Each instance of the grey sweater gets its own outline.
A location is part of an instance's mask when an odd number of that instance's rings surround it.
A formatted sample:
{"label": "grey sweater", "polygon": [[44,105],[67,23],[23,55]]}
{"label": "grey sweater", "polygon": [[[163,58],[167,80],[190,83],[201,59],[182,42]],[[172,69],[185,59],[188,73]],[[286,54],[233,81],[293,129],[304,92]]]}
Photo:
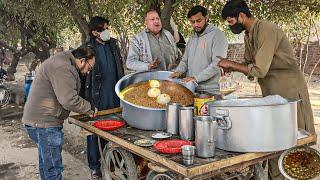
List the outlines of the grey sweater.
{"label": "grey sweater", "polygon": [[195,33],[191,36],[188,42],[182,59],[175,71],[184,73],[187,72],[187,76],[191,76],[195,77],[199,85],[195,91],[202,91],[213,94],[220,94],[219,82],[220,76],[220,69],[216,66],[219,60],[216,56],[226,57],[227,53],[228,43],[224,33],[217,28],[213,25],[209,24],[206,28],[202,34],[198,35]]}
{"label": "grey sweater", "polygon": [[70,111],[81,113],[85,113],[91,110],[91,104],[78,95],[80,90],[80,78],[74,64],[75,59],[71,53],[72,52],[66,51],[58,54],[48,59],[43,63],[41,65],[34,79],[28,99],[25,106],[22,120],[24,124],[34,127],[44,128],[62,126],[63,122],[69,115]]}
{"label": "grey sweater", "polygon": [[[147,29],[144,29],[143,31],[133,37],[130,43],[129,48],[128,54],[126,62],[126,65],[129,69],[137,71],[144,71],[148,70],[148,66],[151,61],[152,63],[152,57],[151,50],[148,37],[147,34]],[[171,45],[174,50],[174,57],[171,58],[177,60],[178,58],[180,53],[174,42],[173,36],[172,36],[170,32],[164,29],[163,28],[163,32],[169,41]]]}

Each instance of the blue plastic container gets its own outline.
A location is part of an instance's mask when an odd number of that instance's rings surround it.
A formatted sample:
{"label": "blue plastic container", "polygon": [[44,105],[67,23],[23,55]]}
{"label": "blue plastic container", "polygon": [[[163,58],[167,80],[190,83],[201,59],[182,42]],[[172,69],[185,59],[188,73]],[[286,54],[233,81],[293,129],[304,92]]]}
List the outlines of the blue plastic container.
{"label": "blue plastic container", "polygon": [[34,78],[34,75],[30,74],[26,74],[25,77],[25,101],[27,100],[29,92],[30,92],[32,83]]}

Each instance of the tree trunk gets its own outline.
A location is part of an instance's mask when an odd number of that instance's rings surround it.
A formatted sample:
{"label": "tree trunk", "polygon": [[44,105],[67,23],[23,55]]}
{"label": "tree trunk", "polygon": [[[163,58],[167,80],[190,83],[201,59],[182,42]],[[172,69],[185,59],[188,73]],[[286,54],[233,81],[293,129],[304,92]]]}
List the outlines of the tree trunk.
{"label": "tree trunk", "polygon": [[93,17],[93,11],[91,5],[90,0],[86,0],[86,5],[88,9],[88,15],[90,19]]}
{"label": "tree trunk", "polygon": [[[308,85],[310,81],[315,70],[318,66],[320,63],[320,57],[317,62],[312,69],[310,73],[310,75],[307,81],[307,83]],[[320,39],[317,26],[316,25],[313,19],[313,24],[315,29],[316,35],[318,41],[319,47],[320,45]]]}
{"label": "tree trunk", "polygon": [[86,40],[88,36],[89,38],[89,29],[88,22],[84,19],[86,18],[80,17],[80,14],[76,13],[72,13],[74,18],[75,20],[76,18],[76,22],[78,26],[79,30],[81,34],[81,40],[83,44]]}
{"label": "tree trunk", "polygon": [[121,55],[123,59],[123,60],[124,65],[127,58],[129,43],[128,35],[126,33],[122,33],[119,35],[119,39],[120,45]]}
{"label": "tree trunk", "polygon": [[299,43],[300,47],[299,60],[299,66],[301,70],[302,68],[302,58],[304,46],[302,42],[301,43],[301,39]]}
{"label": "tree trunk", "polygon": [[81,27],[83,26],[79,23],[78,22],[75,17],[74,20],[77,25],[79,29],[79,31],[81,35],[81,41],[83,44],[86,40],[88,36],[89,38],[89,34],[85,32],[84,28]]}
{"label": "tree trunk", "polygon": [[307,47],[306,52],[305,59],[302,70],[303,74],[305,72],[305,68],[307,64],[309,51],[309,44],[310,40],[308,39],[310,39],[311,29],[312,22],[312,18],[310,16],[310,22],[308,32],[307,40],[306,49]]}
{"label": "tree trunk", "polygon": [[[153,9],[157,11],[159,14],[160,12],[160,17],[161,15],[161,0],[151,0],[153,1],[149,2],[150,4],[149,9]],[[148,2],[147,0],[146,2]]]}
{"label": "tree trunk", "polygon": [[[76,9],[76,1],[72,0],[68,0],[68,2],[67,3],[62,0],[58,1],[64,6],[66,10],[70,11],[70,12],[78,27],[81,34],[81,42],[84,43],[89,35],[89,28],[88,23],[83,15],[78,13],[78,9]],[[88,15],[89,17],[93,15],[92,9],[89,1],[86,2],[86,3],[88,11]],[[90,11],[92,12],[89,12]]]}
{"label": "tree trunk", "polygon": [[161,0],[155,0],[150,3],[149,9],[153,9],[157,10],[161,18],[162,27],[167,30],[171,32],[172,36],[173,34],[173,30],[170,24],[170,19],[173,13],[174,9],[173,4],[174,6],[175,0],[163,0],[164,6],[162,10],[161,9]]}
{"label": "tree trunk", "polygon": [[11,63],[7,70],[7,81],[14,81],[15,79],[14,73],[18,72],[16,71],[16,67],[17,67],[20,57],[19,53],[20,54],[21,53],[16,52],[14,53],[13,54],[13,58]]}
{"label": "tree trunk", "polygon": [[173,34],[173,30],[170,24],[170,19],[173,13],[174,9],[173,5],[175,2],[175,0],[164,0],[164,6],[161,12],[161,20],[163,28],[171,32],[172,36]]}
{"label": "tree trunk", "polygon": [[5,57],[5,50],[4,49],[0,47],[0,66],[3,67],[3,65]]}

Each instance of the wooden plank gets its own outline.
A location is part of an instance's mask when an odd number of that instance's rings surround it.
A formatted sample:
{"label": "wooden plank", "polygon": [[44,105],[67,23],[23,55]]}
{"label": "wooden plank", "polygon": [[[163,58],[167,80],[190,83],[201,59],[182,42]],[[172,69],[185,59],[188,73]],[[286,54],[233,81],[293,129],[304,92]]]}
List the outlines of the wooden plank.
{"label": "wooden plank", "polygon": [[97,112],[96,116],[107,115],[121,112],[122,110],[122,108],[120,107],[116,108],[110,109],[99,111]]}
{"label": "wooden plank", "polygon": [[75,119],[71,118],[69,118],[69,122],[79,126],[91,132],[96,134],[101,137],[113,142],[113,143],[117,144],[127,150],[148,160],[156,162],[168,168],[169,169],[185,176],[187,175],[187,169],[181,164],[175,162],[165,157],[141,147],[134,145],[134,144],[123,139],[113,135],[107,132],[94,127],[87,123],[79,121]]}
{"label": "wooden plank", "polygon": [[[218,172],[224,171],[222,170],[226,168],[235,165],[239,165],[243,164],[247,165],[251,165],[264,160],[274,158],[278,156],[283,152],[281,150],[280,152],[262,153],[247,153],[225,159],[207,164],[198,166],[188,169],[187,174],[188,177],[191,177],[216,171]],[[311,135],[311,136],[298,140],[298,145],[302,145],[311,143],[316,141],[317,140],[317,136],[315,135]]]}
{"label": "wooden plank", "polygon": [[[218,158],[204,159],[196,158],[198,162],[191,166],[187,167],[180,162],[181,156],[169,156],[162,154],[157,153],[154,149],[150,148],[144,148],[137,146],[132,143],[134,139],[139,138],[148,138],[153,131],[145,131],[134,129],[126,128],[122,128],[116,131],[113,131],[109,133],[96,128],[87,123],[80,121],[76,119],[69,118],[69,122],[77,125],[108,140],[113,142],[135,154],[136,154],[144,158],[162,165],[167,168],[184,176],[189,178],[194,177],[202,176],[210,174],[215,175],[232,170],[233,170],[255,164],[264,160],[275,158],[281,154],[281,152],[263,153],[234,153],[234,155],[229,155],[217,157]],[[298,140],[298,145],[308,144],[311,143],[316,142],[317,136],[313,135],[308,137]],[[230,152],[226,152],[230,154]]]}
{"label": "wooden plank", "polygon": [[[110,109],[99,111],[97,112],[96,116],[100,116],[113,114],[118,113],[122,111],[122,108],[121,107],[117,107],[117,108]],[[84,114],[77,114],[79,115],[74,115],[69,117],[79,120],[82,120],[87,119],[88,121],[88,117],[90,121],[90,117],[88,115]]]}

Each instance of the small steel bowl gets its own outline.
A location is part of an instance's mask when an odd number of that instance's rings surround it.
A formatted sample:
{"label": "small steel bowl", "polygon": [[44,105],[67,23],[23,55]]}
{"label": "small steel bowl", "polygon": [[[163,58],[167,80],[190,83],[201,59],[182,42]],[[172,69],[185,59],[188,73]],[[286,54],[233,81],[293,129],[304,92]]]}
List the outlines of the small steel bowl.
{"label": "small steel bowl", "polygon": [[[318,155],[319,160],[320,158],[320,152],[313,148],[306,146],[296,146],[298,147],[294,147],[287,150],[282,153],[278,161],[278,166],[281,173],[286,179],[291,180],[296,180],[296,178],[290,176],[285,170],[284,164],[283,162],[286,156],[290,154],[291,153],[300,151],[301,152],[312,152]],[[320,171],[316,176],[307,180],[319,180],[320,178]]]}

